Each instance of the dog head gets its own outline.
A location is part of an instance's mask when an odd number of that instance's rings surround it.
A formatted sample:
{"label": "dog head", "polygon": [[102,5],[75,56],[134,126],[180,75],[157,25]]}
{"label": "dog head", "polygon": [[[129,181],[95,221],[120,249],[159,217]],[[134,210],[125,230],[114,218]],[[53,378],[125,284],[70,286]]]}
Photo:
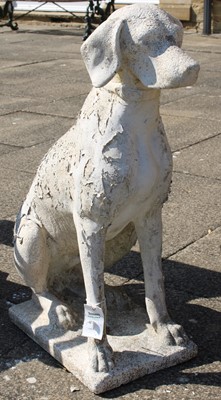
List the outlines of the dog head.
{"label": "dog head", "polygon": [[123,70],[127,70],[146,87],[155,89],[174,88],[192,85],[196,81],[200,66],[181,49],[183,32],[182,25],[178,20],[156,6],[143,4],[128,6],[115,11],[105,22],[101,24],[83,44],[81,48],[81,53],[94,87],[101,87],[105,85],[113,78],[115,74]]}

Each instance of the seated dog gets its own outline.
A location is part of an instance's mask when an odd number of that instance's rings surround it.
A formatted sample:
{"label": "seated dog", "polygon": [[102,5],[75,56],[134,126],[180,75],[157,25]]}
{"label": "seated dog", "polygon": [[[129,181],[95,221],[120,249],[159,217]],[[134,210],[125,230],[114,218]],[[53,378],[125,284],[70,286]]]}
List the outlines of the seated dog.
{"label": "seated dog", "polygon": [[[199,65],[181,50],[182,28],[180,22],[155,6],[145,5],[132,5],[114,12],[107,21],[100,25],[81,47],[82,56],[92,81],[93,87],[84,104],[76,123],[48,152],[41,163],[29,192],[17,218],[15,229],[15,264],[25,281],[39,298],[47,297],[51,280],[65,268],[73,268],[81,262],[88,305],[102,310],[106,320],[104,284],[104,265],[116,260],[129,251],[137,236],[141,252],[145,281],[145,298],[147,311],[151,324],[164,343],[181,345],[186,338],[182,328],[171,321],[166,307],[161,262],[162,229],[161,214],[162,206],[168,195],[171,181],[172,157],[159,113],[160,89],[191,85],[197,80]],[[102,339],[89,338],[89,347],[91,368],[95,371],[108,371],[113,367],[112,351],[108,343],[104,324]],[[113,256],[112,249],[120,247]]]}

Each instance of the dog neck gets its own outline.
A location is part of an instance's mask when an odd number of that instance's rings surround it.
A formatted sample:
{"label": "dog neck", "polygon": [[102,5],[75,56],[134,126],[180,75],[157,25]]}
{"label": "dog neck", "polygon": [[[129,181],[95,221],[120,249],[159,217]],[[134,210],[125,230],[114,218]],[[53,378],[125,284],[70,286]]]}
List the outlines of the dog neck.
{"label": "dog neck", "polygon": [[104,89],[114,93],[126,102],[155,102],[160,102],[160,89],[151,89],[146,87],[136,78],[131,74],[126,73],[125,75],[123,71],[119,71],[109,83],[104,86]]}

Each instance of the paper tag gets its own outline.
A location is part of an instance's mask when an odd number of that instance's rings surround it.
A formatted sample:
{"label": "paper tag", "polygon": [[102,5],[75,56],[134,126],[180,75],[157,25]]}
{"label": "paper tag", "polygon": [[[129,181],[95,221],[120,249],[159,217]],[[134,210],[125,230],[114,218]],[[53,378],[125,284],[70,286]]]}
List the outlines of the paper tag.
{"label": "paper tag", "polygon": [[104,323],[104,317],[103,310],[99,307],[96,306],[94,307],[85,304],[84,307],[84,321],[82,333],[82,336],[90,337],[101,340],[103,335]]}

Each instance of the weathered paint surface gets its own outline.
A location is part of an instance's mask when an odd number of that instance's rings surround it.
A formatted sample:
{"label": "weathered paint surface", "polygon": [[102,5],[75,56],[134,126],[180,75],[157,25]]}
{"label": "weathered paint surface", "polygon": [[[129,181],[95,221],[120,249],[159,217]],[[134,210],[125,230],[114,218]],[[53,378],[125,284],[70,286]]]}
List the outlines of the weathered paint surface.
{"label": "weathered paint surface", "polygon": [[[100,305],[106,318],[103,272],[105,265],[117,260],[130,250],[137,236],[140,244],[145,280],[147,310],[151,324],[165,345],[185,343],[187,339],[181,327],[171,321],[166,308],[161,263],[161,251],[162,239],[161,208],[168,195],[172,171],[172,160],[170,150],[159,113],[160,89],[173,88],[194,84],[200,67],[180,49],[182,41],[182,28],[180,22],[154,6],[134,5],[117,11],[90,36],[82,46],[82,55],[94,86],[87,98],[76,123],[48,152],[41,163],[30,190],[17,218],[15,239],[15,262],[26,283],[33,288],[37,298],[43,304],[42,297],[46,297],[51,284],[66,269],[82,268],[88,305]],[[89,339],[90,368],[94,371],[107,371],[113,368],[112,353],[104,331],[102,340]],[[64,310],[69,322],[68,311]]]}

